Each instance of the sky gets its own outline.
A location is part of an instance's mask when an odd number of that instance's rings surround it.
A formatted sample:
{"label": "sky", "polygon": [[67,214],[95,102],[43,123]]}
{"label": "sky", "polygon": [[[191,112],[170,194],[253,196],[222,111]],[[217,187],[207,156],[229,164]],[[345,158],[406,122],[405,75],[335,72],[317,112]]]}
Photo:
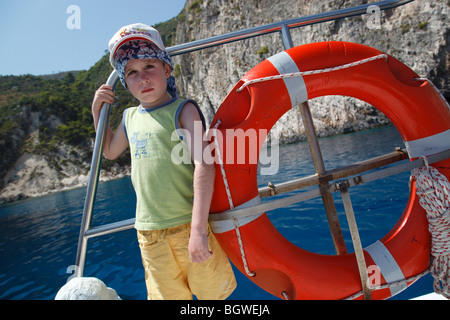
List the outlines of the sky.
{"label": "sky", "polygon": [[65,71],[80,70],[87,70],[95,64],[105,53],[108,48],[109,39],[123,26],[137,22],[144,23],[151,26],[168,20],[178,15],[183,8],[186,0],[135,0],[131,1],[119,0],[0,0],[0,75],[21,75],[28,74],[37,75],[52,74]]}

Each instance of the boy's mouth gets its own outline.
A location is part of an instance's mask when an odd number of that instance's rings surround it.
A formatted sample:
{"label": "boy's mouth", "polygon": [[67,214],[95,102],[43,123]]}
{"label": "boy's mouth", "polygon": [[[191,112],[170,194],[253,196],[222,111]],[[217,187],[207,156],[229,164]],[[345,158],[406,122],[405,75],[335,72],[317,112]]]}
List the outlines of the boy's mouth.
{"label": "boy's mouth", "polygon": [[142,90],[141,93],[145,93],[149,92],[153,90],[152,88],[146,88]]}

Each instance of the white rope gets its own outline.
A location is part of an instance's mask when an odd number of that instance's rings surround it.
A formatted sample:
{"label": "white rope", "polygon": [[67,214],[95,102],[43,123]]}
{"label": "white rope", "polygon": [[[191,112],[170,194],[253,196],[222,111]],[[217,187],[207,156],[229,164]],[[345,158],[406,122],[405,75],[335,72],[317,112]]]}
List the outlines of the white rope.
{"label": "white rope", "polygon": [[246,258],[242,240],[239,228],[238,220],[236,218],[232,220],[234,220],[235,230],[237,235],[238,241],[240,248],[241,255],[244,267],[245,270],[248,276],[253,277],[257,274],[248,268],[248,266]]}
{"label": "white rope", "polygon": [[221,120],[219,119],[213,128],[213,132],[216,152],[219,159],[219,163],[225,187],[231,211],[232,210],[234,210],[234,206],[231,194],[226,176],[225,170],[224,168],[223,161],[217,137],[217,129],[221,123]]}
{"label": "white rope", "polygon": [[429,166],[425,158],[424,160],[426,166],[412,170],[412,174],[416,180],[416,192],[419,197],[419,201],[421,205],[426,211],[429,224],[429,230],[431,234],[431,266],[430,271],[434,279],[434,291],[450,299],[450,184],[447,178],[433,167]]}
{"label": "white rope", "polygon": [[381,54],[379,55],[346,64],[330,68],[314,70],[298,72],[282,74],[278,75],[260,78],[249,80],[244,82],[241,87],[237,89],[237,92],[241,92],[243,89],[249,85],[256,83],[273,80],[280,79],[295,77],[299,77],[304,76],[317,74],[324,73],[341,70],[352,67],[357,66],[369,62],[379,59],[388,59],[388,54]]}
{"label": "white rope", "polygon": [[[221,125],[221,120],[219,119],[213,128],[213,132],[215,144],[215,148],[217,155],[219,159],[219,163],[225,188],[230,208],[230,210],[234,210],[235,208],[232,197],[228,182],[226,175],[225,169],[223,164],[223,160],[220,149],[217,137],[217,128]],[[246,258],[242,240],[240,232],[237,218],[234,218],[235,229],[239,245],[244,268],[248,276],[253,277],[256,273],[249,270]]]}

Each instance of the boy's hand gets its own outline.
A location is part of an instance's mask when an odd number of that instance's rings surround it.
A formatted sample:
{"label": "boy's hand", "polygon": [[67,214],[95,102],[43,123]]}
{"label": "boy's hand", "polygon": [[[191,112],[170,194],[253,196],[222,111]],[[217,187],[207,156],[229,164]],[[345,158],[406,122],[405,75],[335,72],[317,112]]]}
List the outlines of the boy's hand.
{"label": "boy's hand", "polygon": [[191,233],[189,243],[189,250],[191,261],[197,263],[201,263],[208,260],[213,254],[208,248],[208,239],[206,233],[201,234],[192,230]]}
{"label": "boy's hand", "polygon": [[[128,141],[122,125],[119,125],[116,131],[117,132],[113,132],[109,126],[107,127],[104,139],[103,146],[103,154],[106,158],[111,160],[115,159],[122,154],[124,150],[128,147]],[[104,84],[96,91],[93,99],[92,106],[92,113],[94,126],[97,131],[100,116],[100,112],[105,102],[106,103],[110,104],[114,103],[114,93],[111,86]]]}
{"label": "boy's hand", "polygon": [[95,92],[94,98],[92,104],[92,113],[97,115],[100,111],[104,103],[108,103],[110,104],[114,103],[114,93],[111,86],[104,84]]}

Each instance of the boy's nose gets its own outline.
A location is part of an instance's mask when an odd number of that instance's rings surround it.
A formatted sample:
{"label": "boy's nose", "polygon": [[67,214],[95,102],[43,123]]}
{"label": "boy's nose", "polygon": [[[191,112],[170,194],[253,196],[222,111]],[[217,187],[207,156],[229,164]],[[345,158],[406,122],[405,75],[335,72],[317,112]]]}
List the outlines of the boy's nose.
{"label": "boy's nose", "polygon": [[148,77],[144,74],[141,74],[139,77],[139,83],[141,83],[141,84],[149,82],[149,81]]}

